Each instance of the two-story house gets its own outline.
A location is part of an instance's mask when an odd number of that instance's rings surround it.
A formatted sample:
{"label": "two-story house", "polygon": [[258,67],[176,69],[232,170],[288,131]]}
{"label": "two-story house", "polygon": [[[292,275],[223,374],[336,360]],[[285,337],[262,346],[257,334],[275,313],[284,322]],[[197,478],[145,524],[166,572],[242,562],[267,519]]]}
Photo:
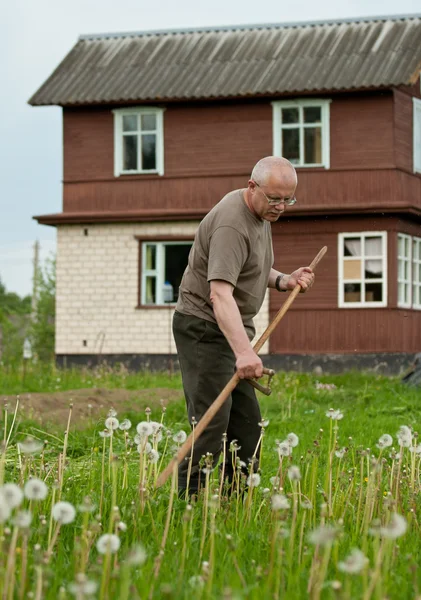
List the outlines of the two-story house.
{"label": "two-story house", "polygon": [[[421,15],[307,23],[279,24],[83,36],[29,102],[33,105],[60,105],[63,110],[63,212],[35,217],[39,223],[57,227],[57,299],[56,350],[58,363],[87,362],[99,357],[164,367],[175,351],[171,333],[171,319],[181,277],[198,222],[229,190],[246,187],[253,166],[263,155],[283,155],[296,166],[298,174],[297,202],[273,227],[275,267],[285,272],[310,262],[324,244],[329,250],[317,272],[317,283],[309,294],[299,296],[266,348],[268,364],[300,369],[319,364],[331,369],[341,366],[372,366],[382,360],[395,369],[421,348]],[[261,333],[286,297],[271,290],[256,321]]]}

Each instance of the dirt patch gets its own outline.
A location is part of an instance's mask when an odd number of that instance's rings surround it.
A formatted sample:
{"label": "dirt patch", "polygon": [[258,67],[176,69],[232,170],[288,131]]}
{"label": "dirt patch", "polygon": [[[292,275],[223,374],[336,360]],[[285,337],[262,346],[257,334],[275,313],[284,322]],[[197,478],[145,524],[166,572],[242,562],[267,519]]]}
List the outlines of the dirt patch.
{"label": "dirt patch", "polygon": [[[81,428],[106,416],[110,408],[114,408],[120,416],[124,417],[124,411],[142,410],[148,406],[155,409],[172,401],[179,400],[182,395],[182,390],[163,388],[154,388],[138,390],[90,388],[58,392],[22,394],[20,398],[20,406],[21,412],[25,417],[33,419],[41,423],[51,423],[65,427],[68,421],[70,404],[73,403],[72,418],[72,426]],[[9,411],[14,409],[16,401],[16,396],[5,396],[1,395],[2,404],[9,403]]]}

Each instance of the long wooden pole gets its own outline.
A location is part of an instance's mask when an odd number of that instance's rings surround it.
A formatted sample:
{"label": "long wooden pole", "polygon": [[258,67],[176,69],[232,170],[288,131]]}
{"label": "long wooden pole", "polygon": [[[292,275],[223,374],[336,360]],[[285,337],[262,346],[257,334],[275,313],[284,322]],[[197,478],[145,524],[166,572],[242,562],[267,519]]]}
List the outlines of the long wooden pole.
{"label": "long wooden pole", "polygon": [[[235,388],[240,380],[239,375],[235,374],[226,385],[216,399],[208,409],[196,426],[194,430],[194,440],[196,441]],[[286,313],[300,291],[301,287],[298,283],[272,321],[258,340],[253,348],[257,354],[260,350]],[[184,443],[179,449],[177,454],[159,476],[156,483],[156,487],[162,486],[166,481],[174,469],[175,464],[179,465],[191,449],[193,440],[193,431],[188,437]],[[319,252],[310,265],[310,268],[314,271],[316,267],[327,251],[326,245]]]}

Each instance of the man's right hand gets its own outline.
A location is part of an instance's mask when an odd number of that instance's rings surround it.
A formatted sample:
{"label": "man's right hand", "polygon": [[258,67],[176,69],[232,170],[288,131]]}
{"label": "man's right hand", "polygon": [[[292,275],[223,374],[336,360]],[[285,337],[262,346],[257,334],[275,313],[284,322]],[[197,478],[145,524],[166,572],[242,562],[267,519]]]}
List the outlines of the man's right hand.
{"label": "man's right hand", "polygon": [[241,353],[237,356],[236,365],[237,373],[240,379],[249,379],[257,377],[258,378],[263,375],[263,365],[262,361],[252,348],[249,349]]}

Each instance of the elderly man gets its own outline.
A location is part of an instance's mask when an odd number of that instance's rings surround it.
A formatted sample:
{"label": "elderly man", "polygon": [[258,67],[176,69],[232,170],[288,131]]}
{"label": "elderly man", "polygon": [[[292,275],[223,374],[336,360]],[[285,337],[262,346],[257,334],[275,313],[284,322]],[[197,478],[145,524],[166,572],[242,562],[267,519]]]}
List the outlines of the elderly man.
{"label": "elderly man", "polygon": [[[239,458],[245,463],[254,455],[259,437],[261,416],[259,406],[253,387],[244,380],[262,376],[263,363],[250,344],[255,334],[253,319],[262,305],[267,287],[274,288],[280,292],[290,290],[299,284],[303,293],[313,285],[314,275],[309,267],[301,267],[290,274],[281,273],[272,267],[274,260],[271,231],[271,226],[295,200],[297,177],[294,167],[285,158],[267,157],[260,160],[253,169],[247,188],[230,192],[208,213],[199,226],[181,284],[173,322],[173,331],[178,354],[189,420],[199,420],[230,379],[236,368],[241,381],[210,424],[195,443],[190,470],[187,458],[179,467],[179,490],[196,490],[200,479],[200,458],[207,453],[212,453],[214,466],[221,452],[223,433],[227,434],[228,443],[237,440]],[[228,477],[233,476],[230,458],[224,470]]]}

